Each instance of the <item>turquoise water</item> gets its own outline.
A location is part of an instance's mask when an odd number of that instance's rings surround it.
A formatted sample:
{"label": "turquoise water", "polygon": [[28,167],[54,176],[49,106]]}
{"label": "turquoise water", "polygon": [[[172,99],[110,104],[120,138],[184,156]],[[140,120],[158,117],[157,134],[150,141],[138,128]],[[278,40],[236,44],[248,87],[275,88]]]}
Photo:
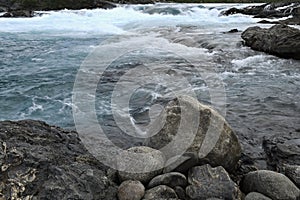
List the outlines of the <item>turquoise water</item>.
{"label": "turquoise water", "polygon": [[[92,10],[45,12],[42,16],[29,19],[0,19],[0,111],[0,120],[17,120],[31,118],[45,121],[51,124],[74,129],[72,93],[75,77],[83,62],[89,54],[106,43],[115,44],[116,48],[126,48],[135,44],[129,40],[144,37],[151,41],[156,41],[161,44],[165,43],[174,48],[184,49],[185,53],[194,56],[198,59],[196,68],[213,70],[223,82],[226,93],[226,118],[242,140],[246,151],[257,152],[257,157],[261,156],[260,146],[262,137],[275,134],[286,134],[300,130],[300,61],[286,60],[254,51],[241,45],[240,33],[224,34],[224,32],[237,27],[241,31],[256,24],[257,20],[244,15],[220,16],[220,12],[230,6],[205,4],[160,4],[146,6],[142,5],[122,6],[112,10]],[[115,61],[106,71],[105,75],[98,84],[97,89],[95,107],[99,121],[109,135],[120,143],[131,145],[138,141],[124,135],[115,123],[113,118],[110,98],[115,85],[128,70],[146,64],[154,66],[167,65],[173,68],[168,71],[157,68],[162,75],[179,76],[176,84],[179,88],[183,83],[180,76],[185,76],[200,101],[210,104],[210,100],[207,86],[199,74],[183,59],[170,52],[142,51],[126,55]],[[153,77],[149,76],[144,78],[154,82],[136,90],[132,95],[131,101],[129,106],[133,121],[138,124],[148,123],[147,113],[151,105],[158,102],[164,104],[168,99],[163,100],[163,94],[171,93],[163,86],[159,85],[162,77]],[[103,46],[104,55],[110,56],[112,52],[106,52]],[[125,87],[122,92],[128,92]]]}

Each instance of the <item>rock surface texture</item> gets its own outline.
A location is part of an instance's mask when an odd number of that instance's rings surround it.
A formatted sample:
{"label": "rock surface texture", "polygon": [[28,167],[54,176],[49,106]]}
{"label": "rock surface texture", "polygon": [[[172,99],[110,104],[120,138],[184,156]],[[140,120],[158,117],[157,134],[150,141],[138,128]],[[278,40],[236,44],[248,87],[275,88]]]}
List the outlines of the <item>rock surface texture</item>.
{"label": "rock surface texture", "polygon": [[125,181],[119,186],[118,191],[118,196],[119,200],[141,200],[145,193],[145,189],[144,185],[140,182],[139,181],[127,180],[129,181]]}
{"label": "rock surface texture", "polygon": [[267,160],[269,167],[275,170],[282,167],[285,164],[292,165],[296,165],[300,166],[300,139],[299,132],[295,132],[288,135],[275,135],[271,137],[267,138],[264,138],[263,143],[263,148],[267,156]]}
{"label": "rock surface texture", "polygon": [[146,191],[145,195],[143,199],[144,200],[167,200],[178,199],[178,198],[175,192],[172,188],[169,187],[164,185],[160,185]]}
{"label": "rock surface texture", "polygon": [[1,168],[0,179],[0,193],[3,199],[94,199],[117,199],[117,188],[116,184],[109,180],[105,173],[105,167],[90,154],[81,143],[77,133],[64,130],[54,126],[50,126],[43,122],[28,120],[14,122],[8,121],[0,122],[0,164]]}
{"label": "rock surface texture", "polygon": [[283,58],[287,58],[300,59],[300,30],[295,28],[290,27],[285,25],[275,25],[268,29],[257,27],[259,26],[247,28],[242,34],[242,38],[245,40],[245,44],[255,50],[261,51],[278,56]]}
{"label": "rock surface texture", "polygon": [[252,192],[248,194],[245,198],[245,200],[273,200],[267,197],[262,194],[256,192]]}
{"label": "rock surface texture", "polygon": [[263,170],[258,170],[260,171],[251,172],[246,175],[245,176],[242,182],[241,187],[242,191],[246,193],[246,194],[252,192],[257,192],[262,194],[272,199],[273,200],[298,200],[300,197],[300,191],[291,180],[286,177],[285,175],[271,171]]}
{"label": "rock surface texture", "polygon": [[[147,183],[154,177],[158,175],[162,172],[165,161],[164,155],[158,150],[153,149],[145,146],[140,146],[136,147],[133,147],[129,149],[128,148],[128,152],[135,153],[148,153],[151,155],[143,159],[141,158],[143,157],[137,158],[136,162],[131,161],[128,166],[127,163],[118,163],[119,170],[118,174],[121,181],[130,180],[137,180],[142,182],[143,183]],[[131,173],[131,171],[127,171],[132,169],[134,168],[135,168],[144,172],[141,173]]]}
{"label": "rock surface texture", "polygon": [[[196,165],[209,164],[213,166],[222,166],[229,171],[234,171],[241,154],[241,147],[237,137],[229,125],[220,114],[210,107],[202,104],[197,100],[191,97],[185,96],[181,96],[180,100],[176,99],[170,102],[166,105],[165,110],[158,122],[159,123],[165,119],[164,125],[157,134],[151,137],[145,142],[145,146],[151,147],[155,149],[160,149],[165,147],[172,141],[178,142],[172,146],[174,148],[165,153],[168,157],[168,153],[174,153],[175,150],[180,149],[182,144],[188,144],[186,151],[192,153],[196,158],[187,166],[192,167],[190,164]],[[179,137],[178,136],[179,129],[183,132],[183,136]],[[186,141],[193,134],[196,136],[190,141]],[[191,116],[190,112],[195,112],[195,115]],[[208,150],[207,155],[202,153]],[[184,115],[181,113],[188,113],[188,115]],[[172,159],[171,155],[167,160]],[[182,127],[187,128],[182,131]],[[191,159],[186,160],[191,162]]]}
{"label": "rock surface texture", "polygon": [[213,168],[209,165],[202,165],[204,166],[199,166],[192,168],[189,172],[188,178],[188,182],[190,185],[186,188],[186,192],[187,196],[191,199],[206,199],[210,198],[231,199],[241,199],[241,193],[238,187],[230,178],[228,174],[223,167],[219,167]]}
{"label": "rock surface texture", "polygon": [[185,188],[187,185],[187,181],[186,177],[182,174],[177,172],[172,172],[164,174],[154,177],[150,182],[149,181],[148,188],[152,188],[159,185],[166,185],[170,187],[174,188],[177,186]]}
{"label": "rock surface texture", "polygon": [[267,3],[262,5],[254,6],[250,6],[243,8],[237,9],[239,8],[231,8],[221,13],[224,15],[226,15],[239,14],[237,13],[248,15],[252,15],[257,18],[273,18],[271,19],[277,18],[288,17],[287,19],[281,20],[273,20],[271,21],[267,20],[263,20],[258,23],[262,23],[284,24],[289,25],[299,25],[300,23],[300,17],[299,13],[300,8],[299,5],[300,5],[299,1],[281,1],[283,2],[279,2]]}

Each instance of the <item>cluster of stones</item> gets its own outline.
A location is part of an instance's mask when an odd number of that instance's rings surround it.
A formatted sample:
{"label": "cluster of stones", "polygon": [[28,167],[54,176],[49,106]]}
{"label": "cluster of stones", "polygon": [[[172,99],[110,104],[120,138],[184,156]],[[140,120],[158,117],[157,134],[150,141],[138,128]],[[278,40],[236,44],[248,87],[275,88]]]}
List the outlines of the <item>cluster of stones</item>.
{"label": "cluster of stones", "polygon": [[[148,153],[152,156],[142,162],[147,169],[142,173],[129,173],[128,169],[117,171],[104,166],[85,149],[76,132],[64,130],[58,127],[50,126],[43,122],[31,120],[26,120],[17,122],[5,121],[0,123],[0,199],[77,199],[128,200],[166,200],[179,199],[183,200],[198,199],[238,199],[254,200],[258,199],[287,200],[298,200],[300,196],[300,146],[299,129],[294,133],[265,138],[262,146],[266,154],[269,170],[263,169],[258,170],[254,164],[242,154],[241,146],[236,136],[226,121],[218,112],[190,97],[180,97],[180,105],[178,99],[169,102],[162,115],[166,120],[162,129],[142,146],[129,148],[127,152],[142,153]],[[181,157],[167,158],[160,148],[174,139],[181,118],[180,106],[197,110],[199,117],[198,130],[193,141],[187,151]],[[218,133],[218,140],[208,154],[199,154],[200,146],[204,144],[208,128],[213,133]],[[147,170],[157,166],[164,166],[155,170]],[[221,122],[222,128],[216,126],[216,122]],[[192,123],[191,119],[186,121]]]}
{"label": "cluster of stones", "polygon": [[[177,111],[179,104],[177,100],[169,102],[165,109],[165,114],[166,123],[159,133],[144,143],[148,146],[133,147],[127,151],[132,152],[153,152],[157,159],[149,159],[147,165],[152,166],[165,162],[166,166],[160,170],[153,171],[148,173],[129,173],[121,171],[118,172],[118,177],[121,182],[118,191],[118,196],[119,200],[131,200],[180,199],[184,200],[197,199],[244,199],[248,200],[263,199],[271,199],[276,200],[285,199],[296,200],[300,198],[299,181],[300,174],[299,165],[285,165],[288,176],[274,171],[253,169],[243,173],[237,179],[236,176],[239,166],[239,159],[241,155],[241,148],[236,136],[222,116],[212,109],[189,97],[181,97],[180,106],[198,108],[200,115],[198,131],[191,146],[184,155],[185,159],[171,164],[168,160],[163,161],[164,155],[158,149],[173,139],[173,134],[177,127],[173,125],[177,123],[180,118],[181,113]],[[208,125],[218,120],[222,121],[223,128],[218,141],[210,153],[203,158],[200,158],[197,152],[204,139],[202,134],[206,134]],[[271,148],[268,142],[264,146]]]}

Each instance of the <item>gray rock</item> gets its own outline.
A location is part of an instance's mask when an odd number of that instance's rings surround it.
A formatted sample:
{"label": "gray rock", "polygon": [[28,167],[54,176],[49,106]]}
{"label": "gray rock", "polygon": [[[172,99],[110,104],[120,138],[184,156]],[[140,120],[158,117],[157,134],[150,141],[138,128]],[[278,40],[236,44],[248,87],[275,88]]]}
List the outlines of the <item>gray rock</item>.
{"label": "gray rock", "polygon": [[174,188],[174,192],[175,191],[177,195],[180,200],[186,200],[187,199],[185,191],[185,189],[181,188],[183,187],[177,186]]}
{"label": "gray rock", "polygon": [[[12,1],[8,1],[2,2],[0,0],[0,6],[6,7],[8,11],[16,12],[21,11],[26,11],[47,10],[59,10],[67,8],[68,9],[82,9],[84,8],[89,9],[98,8],[109,9],[114,8],[117,6],[116,5],[110,2],[101,0],[89,0],[79,1],[65,0],[61,0],[58,2],[49,1],[45,0],[41,0],[37,1],[31,0],[26,1],[22,0],[16,0]],[[30,17],[32,16],[27,16]]]}
{"label": "gray rock", "polygon": [[294,182],[299,189],[300,187],[300,166],[294,165],[290,165],[286,164],[282,166],[280,170],[281,172],[281,173],[285,174],[288,178]]}
{"label": "gray rock", "polygon": [[165,167],[163,171],[163,173],[168,173],[174,171],[184,173],[188,172],[189,169],[193,167],[199,163],[199,161],[198,154],[194,152],[186,152],[181,156],[177,156],[173,157],[166,161]]}
{"label": "gray rock", "polygon": [[256,192],[252,192],[248,194],[245,198],[245,200],[273,200],[267,197],[262,194]]}
{"label": "gray rock", "polygon": [[178,199],[178,198],[175,192],[172,188],[169,187],[164,185],[160,185],[146,191],[145,195],[143,199],[144,200],[157,200]]}
{"label": "gray rock", "polygon": [[[119,168],[118,174],[121,181],[130,180],[136,180],[140,181],[145,184],[146,184],[154,177],[158,175],[162,172],[165,161],[164,155],[158,150],[153,149],[149,147],[141,146],[137,146],[139,147],[133,147],[129,149],[128,148],[128,152],[137,153],[148,153],[151,155],[143,159],[142,157],[138,160],[134,162],[128,163],[124,163],[118,162],[118,170]],[[130,171],[134,168],[139,169],[144,172],[142,173],[133,173]]]}
{"label": "gray rock", "polygon": [[255,50],[261,51],[278,56],[283,58],[287,58],[300,59],[300,30],[295,28],[290,27],[285,25],[275,25],[268,29],[261,28],[257,26],[248,28],[243,32],[241,36],[245,40],[245,44]]}
{"label": "gray rock", "polygon": [[[162,126],[158,123],[165,122],[163,126],[159,131],[159,132],[145,141],[145,146],[149,146],[155,149],[159,149],[164,148],[164,153],[168,160],[180,154],[177,150],[187,146],[186,152],[190,152],[199,156],[199,161],[193,165],[210,163],[213,166],[221,166],[230,171],[234,171],[235,168],[241,153],[241,147],[237,137],[223,117],[217,112],[208,106],[202,104],[192,97],[186,96],[182,96],[170,102],[166,105],[165,110],[161,115],[157,121],[157,128]],[[176,142],[169,146],[171,141]],[[156,131],[150,130],[151,133]],[[182,130],[183,126],[186,130]],[[182,116],[184,112],[186,114]],[[177,132],[181,131],[180,134]]]}
{"label": "gray rock", "polygon": [[298,132],[294,132],[294,133],[282,135],[276,135],[268,138],[264,138],[263,143],[263,148],[267,156],[267,161],[268,165],[271,169],[276,170],[279,168],[281,168],[283,164],[294,165],[300,165],[300,141],[299,134]]}
{"label": "gray rock", "polygon": [[245,176],[241,184],[241,188],[243,192],[248,193],[253,192],[257,192],[269,197],[274,200],[281,200],[285,199],[292,200],[297,200],[300,196],[300,191],[291,180],[288,179],[285,175],[271,171],[265,170],[258,170],[260,171],[251,172],[246,175]]}
{"label": "gray rock", "polygon": [[223,15],[228,15],[237,14],[239,13],[249,15],[253,15],[258,18],[278,18],[287,17],[293,14],[293,10],[298,8],[297,7],[299,6],[299,2],[295,1],[295,2],[288,1],[286,2],[279,2],[267,3],[262,5],[254,6],[250,6],[243,8],[237,9],[239,8],[231,8],[221,13]]}
{"label": "gray rock", "polygon": [[188,181],[190,185],[186,188],[186,192],[187,196],[191,199],[206,199],[211,198],[232,199],[241,199],[241,193],[237,185],[231,180],[229,175],[224,168],[220,166],[213,169],[210,165],[204,165],[202,166],[198,166],[191,169],[188,176]]}
{"label": "gray rock", "polygon": [[30,120],[14,122],[8,121],[0,122],[0,166],[1,170],[0,177],[0,193],[4,199],[100,199],[104,200],[117,198],[117,185],[106,177],[105,172],[106,168],[87,151],[81,142],[76,132],[64,130],[54,126],[50,126],[43,122]]}
{"label": "gray rock", "polygon": [[172,188],[175,188],[176,186],[180,186],[185,188],[187,185],[187,181],[186,177],[182,174],[177,172],[171,172],[169,173],[163,174],[155,177],[149,182],[148,187],[148,188],[152,188],[159,185],[166,185]]}
{"label": "gray rock", "polygon": [[4,18],[8,18],[15,17],[13,18],[20,17],[33,17],[34,15],[35,14],[31,11],[25,10],[16,10],[18,11],[13,11],[7,12],[4,14],[0,16],[0,17]]}
{"label": "gray rock", "polygon": [[145,193],[145,188],[143,184],[139,181],[128,180],[128,181],[121,182],[123,183],[119,186],[118,192],[118,196],[119,200],[141,200]]}

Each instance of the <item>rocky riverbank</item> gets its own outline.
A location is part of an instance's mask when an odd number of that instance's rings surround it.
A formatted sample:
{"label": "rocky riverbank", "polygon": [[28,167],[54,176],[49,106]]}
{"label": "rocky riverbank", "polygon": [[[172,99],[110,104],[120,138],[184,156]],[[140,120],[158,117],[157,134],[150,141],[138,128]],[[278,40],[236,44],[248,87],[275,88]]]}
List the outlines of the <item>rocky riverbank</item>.
{"label": "rocky riverbank", "polygon": [[[198,109],[199,119],[198,131],[192,143],[184,155],[184,159],[169,159],[158,149],[175,138],[174,132],[179,126],[181,115],[180,108],[176,99],[169,102],[165,107],[166,111],[162,117],[166,118],[166,123],[156,136],[145,142],[144,146],[133,147],[127,151],[136,153],[147,152],[154,156],[146,162],[148,167],[164,163],[165,167],[159,170],[137,174],[129,173],[108,168],[90,154],[83,145],[77,133],[52,126],[40,121],[26,120],[14,122],[10,121],[0,122],[0,159],[1,171],[0,194],[2,199],[84,199],[155,200],[180,199],[184,200],[197,199],[268,199],[279,200],[283,199],[298,200],[300,196],[299,184],[300,170],[300,154],[299,135],[277,136],[270,138],[265,138],[263,145],[266,155],[268,167],[274,171],[263,169],[258,169],[250,159],[243,156],[240,144],[236,135],[224,118],[211,108],[189,97],[183,97],[184,107]],[[205,144],[205,137],[208,133],[208,125],[213,132],[220,131],[220,136],[211,151],[204,157],[198,154],[199,148]],[[218,129],[217,123],[221,121],[222,129]],[[184,132],[188,138],[189,131]]]}
{"label": "rocky riverbank", "polygon": [[247,29],[243,32],[241,36],[245,40],[245,44],[250,47],[254,50],[262,51],[268,53],[284,58],[291,58],[300,60],[300,30],[295,28],[290,27],[286,25],[276,25],[268,29],[261,28],[257,26],[255,27],[251,27]]}
{"label": "rocky riverbank", "polygon": [[[230,15],[239,13],[253,16],[256,18],[266,18],[266,20],[259,21],[258,23],[271,24],[278,24],[268,29],[264,29],[257,26],[248,28],[243,32],[241,36],[245,40],[245,44],[255,50],[261,51],[278,56],[283,58],[287,58],[300,59],[300,30],[295,28],[290,27],[287,25],[300,25],[300,2],[278,2],[276,3],[270,3],[257,6],[252,6],[240,9],[232,8],[222,13],[224,15]],[[278,19],[283,17],[287,19]]]}
{"label": "rocky riverbank", "polygon": [[[67,0],[54,0],[50,1],[46,0],[13,0],[15,1],[9,0],[0,0],[0,12],[6,12],[1,17],[31,17],[35,16],[34,10],[35,11],[60,10],[65,9],[93,9],[97,8],[108,9],[116,8],[116,4],[144,4],[155,3],[157,0],[113,0],[109,1],[97,0],[83,0],[79,1]],[[159,1],[162,2],[164,1]]]}

